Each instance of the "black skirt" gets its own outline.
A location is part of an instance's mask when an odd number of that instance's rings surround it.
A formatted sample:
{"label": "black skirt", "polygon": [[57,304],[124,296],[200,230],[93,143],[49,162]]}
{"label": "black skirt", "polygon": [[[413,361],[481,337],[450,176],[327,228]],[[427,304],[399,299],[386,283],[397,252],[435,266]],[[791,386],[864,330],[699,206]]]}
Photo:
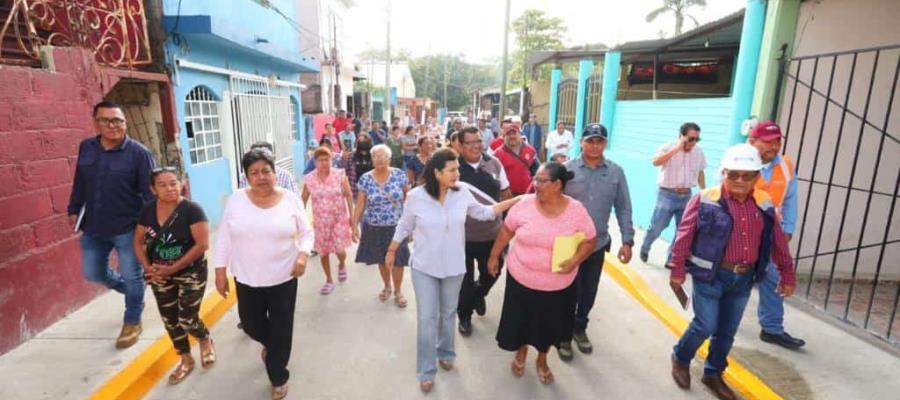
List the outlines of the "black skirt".
{"label": "black skirt", "polygon": [[558,291],[545,291],[535,290],[524,286],[515,280],[511,274],[507,272],[505,293],[500,322],[496,339],[500,348],[509,351],[516,351],[524,345],[531,345],[541,352],[548,352],[551,346],[557,346],[562,341],[572,340],[576,302],[576,286],[574,282],[566,288]]}

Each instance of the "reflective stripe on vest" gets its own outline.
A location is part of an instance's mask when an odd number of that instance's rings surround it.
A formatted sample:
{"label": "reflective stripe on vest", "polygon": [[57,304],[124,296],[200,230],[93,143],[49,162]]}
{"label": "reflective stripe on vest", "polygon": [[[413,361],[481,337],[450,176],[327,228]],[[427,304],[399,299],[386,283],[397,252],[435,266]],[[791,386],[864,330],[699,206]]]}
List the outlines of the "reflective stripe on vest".
{"label": "reflective stripe on vest", "polygon": [[782,156],[778,168],[773,168],[771,179],[767,183],[764,178],[758,180],[754,188],[767,192],[771,198],[780,216],[782,204],[786,195],[788,185],[793,178],[793,166],[791,162],[786,156]]}

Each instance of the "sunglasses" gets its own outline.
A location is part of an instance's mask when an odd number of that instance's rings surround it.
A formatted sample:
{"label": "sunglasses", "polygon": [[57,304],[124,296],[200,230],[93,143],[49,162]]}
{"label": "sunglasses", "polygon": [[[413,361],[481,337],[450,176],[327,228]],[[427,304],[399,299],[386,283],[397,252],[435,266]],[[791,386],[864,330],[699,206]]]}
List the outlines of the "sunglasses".
{"label": "sunglasses", "polygon": [[687,137],[687,141],[691,143],[700,142],[701,138],[699,137]]}
{"label": "sunglasses", "polygon": [[151,173],[156,173],[169,172],[177,172],[177,167],[167,166],[165,167],[158,167],[151,170]]}
{"label": "sunglasses", "polygon": [[739,171],[727,171],[727,178],[732,181],[736,181],[740,180],[746,182],[750,182],[756,179],[759,174],[758,171],[743,172]]}

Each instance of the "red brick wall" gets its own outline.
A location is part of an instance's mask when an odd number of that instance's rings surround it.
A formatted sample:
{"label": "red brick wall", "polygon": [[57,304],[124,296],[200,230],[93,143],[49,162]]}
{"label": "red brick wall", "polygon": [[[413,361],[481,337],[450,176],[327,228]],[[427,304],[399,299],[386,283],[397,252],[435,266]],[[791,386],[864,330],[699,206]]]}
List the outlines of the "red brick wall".
{"label": "red brick wall", "polygon": [[70,312],[82,306],[102,291],[102,287],[86,282],[81,276],[78,238],[69,227],[65,216],[79,141],[94,134],[91,119],[91,107],[105,95],[100,70],[87,50],[54,49],[55,72],[40,69],[0,66],[0,355],[33,336]]}

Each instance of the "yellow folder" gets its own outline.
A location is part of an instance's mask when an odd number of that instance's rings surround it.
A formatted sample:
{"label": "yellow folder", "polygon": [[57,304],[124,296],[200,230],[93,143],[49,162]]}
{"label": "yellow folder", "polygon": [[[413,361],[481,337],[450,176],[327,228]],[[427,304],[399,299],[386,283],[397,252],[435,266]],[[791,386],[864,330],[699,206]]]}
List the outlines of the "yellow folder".
{"label": "yellow folder", "polygon": [[552,272],[557,273],[561,271],[560,264],[574,256],[580,243],[586,238],[583,232],[577,232],[575,235],[559,236],[554,239],[552,258]]}

